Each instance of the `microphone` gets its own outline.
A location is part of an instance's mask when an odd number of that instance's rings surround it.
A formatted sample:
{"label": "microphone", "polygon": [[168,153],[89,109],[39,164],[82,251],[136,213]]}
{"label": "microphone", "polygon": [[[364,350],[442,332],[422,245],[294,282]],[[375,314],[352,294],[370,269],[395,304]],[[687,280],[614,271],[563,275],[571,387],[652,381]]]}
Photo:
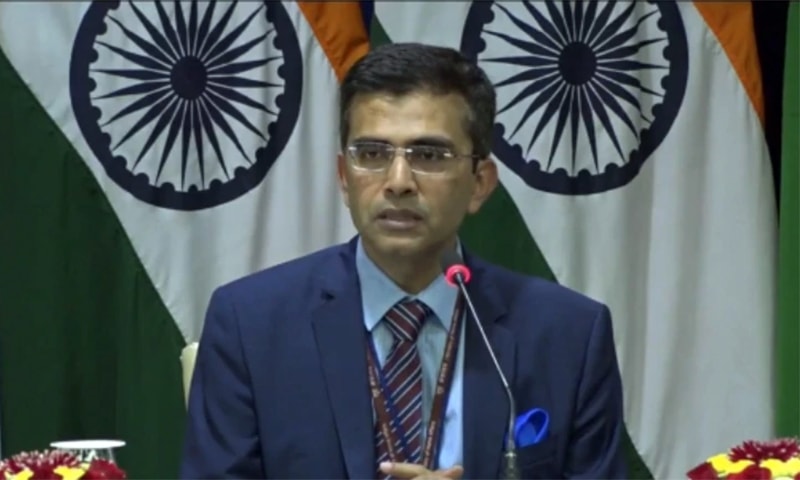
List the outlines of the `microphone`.
{"label": "microphone", "polygon": [[517,463],[516,444],[514,437],[514,432],[516,413],[516,407],[512,392],[477,314],[466,287],[471,278],[471,272],[455,251],[445,252],[441,259],[441,267],[446,280],[450,285],[458,287],[466,300],[469,310],[491,358],[493,362],[507,396],[509,409],[508,428],[504,447],[503,480],[520,480],[520,474]]}

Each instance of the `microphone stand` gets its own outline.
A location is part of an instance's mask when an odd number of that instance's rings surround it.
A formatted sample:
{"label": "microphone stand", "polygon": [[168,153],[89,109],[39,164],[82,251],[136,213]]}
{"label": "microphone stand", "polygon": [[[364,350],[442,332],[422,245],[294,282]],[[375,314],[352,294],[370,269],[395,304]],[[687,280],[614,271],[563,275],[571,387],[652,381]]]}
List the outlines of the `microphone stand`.
{"label": "microphone stand", "polygon": [[467,303],[468,307],[493,363],[499,375],[503,387],[507,396],[509,407],[508,430],[505,441],[502,468],[502,480],[520,480],[520,475],[517,459],[516,450],[516,443],[514,437],[514,432],[516,413],[516,409],[514,397],[507,380],[502,370],[481,323],[466,288],[463,275],[460,273],[456,273],[453,278],[461,291]]}

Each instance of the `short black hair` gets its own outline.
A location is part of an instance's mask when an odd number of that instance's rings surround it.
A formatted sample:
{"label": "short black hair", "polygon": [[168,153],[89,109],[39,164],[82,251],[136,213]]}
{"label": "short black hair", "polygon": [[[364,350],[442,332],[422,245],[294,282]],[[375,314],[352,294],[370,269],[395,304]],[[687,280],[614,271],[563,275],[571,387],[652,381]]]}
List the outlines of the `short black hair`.
{"label": "short black hair", "polygon": [[455,93],[463,97],[471,111],[465,128],[473,144],[473,154],[486,158],[491,152],[494,122],[496,113],[496,92],[486,74],[476,63],[469,60],[455,49],[416,43],[393,43],[375,48],[356,62],[349,70],[340,86],[339,92],[340,134],[341,148],[345,148],[350,126],[350,109],[357,94],[387,93],[396,97],[422,91],[437,95]]}

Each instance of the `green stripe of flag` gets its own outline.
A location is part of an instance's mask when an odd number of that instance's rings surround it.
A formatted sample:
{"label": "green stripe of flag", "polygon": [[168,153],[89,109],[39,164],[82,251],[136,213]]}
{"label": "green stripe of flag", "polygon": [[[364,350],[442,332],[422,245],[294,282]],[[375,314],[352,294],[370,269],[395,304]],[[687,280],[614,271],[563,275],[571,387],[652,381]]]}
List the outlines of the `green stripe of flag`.
{"label": "green stripe of flag", "polygon": [[800,221],[800,201],[799,188],[800,170],[798,166],[800,155],[800,97],[798,93],[800,82],[800,9],[797,2],[790,2],[788,18],[784,86],[780,212],[779,227],[779,291],[778,318],[776,328],[776,362],[777,378],[776,431],[779,436],[800,436],[800,351],[797,344],[800,339],[800,239],[798,225]]}
{"label": "green stripe of flag", "polygon": [[148,278],[110,204],[89,169],[0,51],[0,146],[4,160],[0,177],[0,196],[3,233],[0,237],[0,386],[2,393],[4,455],[47,448],[52,441],[69,439],[120,438],[128,443],[116,456],[131,478],[176,478],[184,418],[179,352],[184,340]]}

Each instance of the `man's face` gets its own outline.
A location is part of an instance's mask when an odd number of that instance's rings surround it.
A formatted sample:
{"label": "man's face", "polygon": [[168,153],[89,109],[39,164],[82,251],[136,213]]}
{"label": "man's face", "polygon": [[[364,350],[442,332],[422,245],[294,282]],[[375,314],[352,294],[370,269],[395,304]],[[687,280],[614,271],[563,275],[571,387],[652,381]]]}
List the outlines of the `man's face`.
{"label": "man's face", "polygon": [[400,97],[378,94],[357,96],[351,106],[348,145],[373,142],[400,147],[419,145],[447,146],[451,152],[464,157],[453,160],[446,171],[433,174],[413,171],[404,152],[397,152],[385,170],[380,172],[359,170],[345,152],[338,157],[338,174],[346,205],[368,251],[381,255],[412,257],[422,255],[434,255],[453,245],[460,225],[466,213],[476,213],[497,183],[496,165],[490,160],[480,161],[477,171],[473,171],[472,144],[465,128],[468,108],[463,98],[457,95],[433,95],[425,93],[415,93]]}

